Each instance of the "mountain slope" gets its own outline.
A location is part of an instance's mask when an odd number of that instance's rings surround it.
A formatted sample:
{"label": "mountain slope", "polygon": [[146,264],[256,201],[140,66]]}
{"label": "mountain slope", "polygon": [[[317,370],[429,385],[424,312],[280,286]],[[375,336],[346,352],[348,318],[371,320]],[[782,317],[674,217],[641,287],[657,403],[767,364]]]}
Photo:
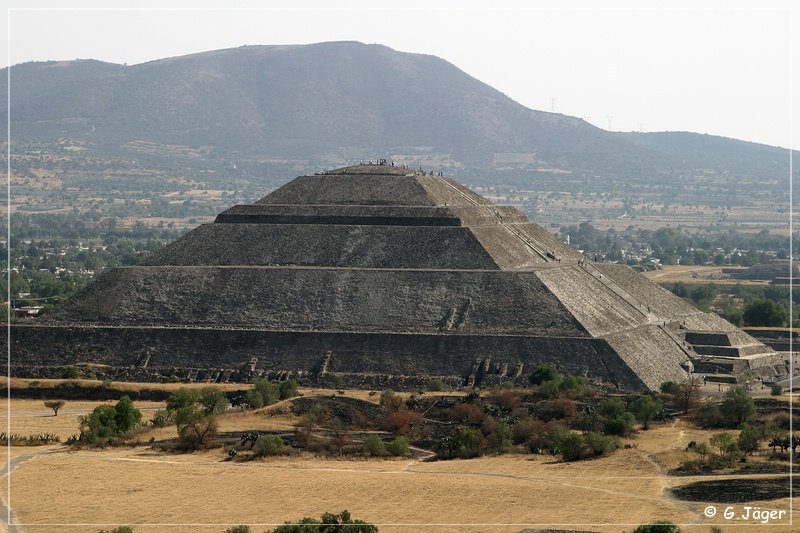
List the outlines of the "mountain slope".
{"label": "mountain slope", "polygon": [[12,137],[21,141],[72,137],[86,141],[97,152],[124,150],[129,141],[207,147],[213,156],[233,152],[254,157],[301,159],[319,163],[400,155],[437,161],[446,166],[483,171],[550,172],[556,170],[603,179],[662,180],[665,174],[680,176],[703,169],[743,178],[779,179],[789,171],[787,151],[715,137],[710,145],[692,134],[649,135],[613,134],[573,117],[530,110],[436,56],[397,52],[384,46],[347,42],[296,46],[252,46],[202,53],[127,66],[91,61],[28,63],[11,67]]}

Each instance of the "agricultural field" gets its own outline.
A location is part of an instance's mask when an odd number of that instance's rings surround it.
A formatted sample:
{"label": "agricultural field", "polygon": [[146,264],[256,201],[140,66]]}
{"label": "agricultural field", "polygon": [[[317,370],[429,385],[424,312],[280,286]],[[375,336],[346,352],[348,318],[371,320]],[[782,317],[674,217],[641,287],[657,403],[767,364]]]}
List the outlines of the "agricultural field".
{"label": "agricultural field", "polygon": [[[681,416],[652,424],[621,439],[620,448],[604,456],[563,462],[558,456],[515,450],[465,459],[429,461],[430,452],[414,448],[407,457],[371,457],[313,451],[250,457],[246,446],[237,446],[241,434],[256,431],[288,436],[302,426],[313,406],[353,405],[367,413],[380,409],[378,394],[368,391],[301,389],[302,397],[290,398],[259,409],[230,408],[217,417],[219,435],[228,445],[189,452],[153,445],[175,440],[175,425],[154,429],[148,422],[165,401],[134,401],[145,422],[126,442],[112,446],[70,447],[62,442],[77,432],[80,416],[87,416],[97,405],[113,405],[115,401],[67,400],[56,416],[38,399],[0,400],[1,425],[18,434],[49,433],[60,436],[62,443],[39,446],[9,446],[12,467],[9,482],[2,485],[3,502],[10,503],[22,531],[95,532],[122,524],[131,525],[136,532],[222,532],[236,524],[249,524],[254,532],[268,530],[286,521],[347,509],[354,517],[378,525],[380,532],[517,532],[529,527],[608,532],[632,531],[638,524],[665,519],[680,524],[684,532],[707,532],[715,524],[727,531],[776,532],[775,523],[787,524],[790,510],[785,469],[759,470],[744,475],[738,465],[711,473],[680,475],[669,472],[697,456],[686,448],[692,442],[707,441],[720,430],[702,429]],[[743,519],[746,506],[784,513],[769,524]],[[679,499],[669,490],[698,482],[722,483],[721,487],[693,489],[703,496]],[[749,466],[766,465],[769,449],[763,442],[761,452],[746,459]],[[427,392],[431,405],[465,393]],[[136,394],[143,384],[114,384]],[[708,385],[702,394],[720,396],[716,385]],[[713,519],[706,516],[708,505],[721,513]],[[739,520],[721,517],[728,506]],[[241,390],[243,385],[220,385],[229,392]],[[233,447],[241,448],[237,459],[225,452]],[[173,394],[181,385],[170,383],[164,391]],[[353,432],[351,442],[356,442],[368,432]],[[761,499],[746,501],[761,486]],[[305,418],[295,407],[310,405]],[[784,394],[771,401],[797,400]],[[769,391],[758,391],[758,395],[769,397]],[[784,496],[773,499],[772,490]],[[410,394],[398,395],[407,402]]]}

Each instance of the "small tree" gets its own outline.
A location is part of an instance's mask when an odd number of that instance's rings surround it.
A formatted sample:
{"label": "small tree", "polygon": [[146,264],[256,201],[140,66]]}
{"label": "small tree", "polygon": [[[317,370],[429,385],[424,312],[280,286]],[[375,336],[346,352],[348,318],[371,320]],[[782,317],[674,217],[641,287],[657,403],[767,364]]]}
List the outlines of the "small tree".
{"label": "small tree", "polygon": [[61,400],[45,400],[44,405],[54,411],[54,416],[57,416],[59,409],[65,405],[65,401]]}
{"label": "small tree", "polygon": [[738,448],[746,454],[753,453],[758,450],[761,438],[757,429],[751,426],[747,426],[741,431],[737,440]]}
{"label": "small tree", "polygon": [[249,526],[245,525],[238,525],[240,526],[235,526],[230,528],[225,531],[225,533],[251,533],[251,529]]}
{"label": "small tree", "polygon": [[743,387],[739,386],[732,388],[725,392],[722,404],[720,405],[720,409],[723,415],[728,419],[735,420],[737,426],[741,425],[744,421],[755,413],[755,404]]}
{"label": "small tree", "polygon": [[133,533],[133,529],[131,527],[127,526],[121,526],[109,531],[102,529],[104,530],[100,530],[96,533]]}
{"label": "small tree", "polygon": [[661,400],[650,395],[641,396],[631,404],[631,410],[633,413],[642,424],[644,430],[648,429],[650,419],[663,408],[663,403]]}
{"label": "small tree", "polygon": [[142,416],[141,411],[133,406],[133,401],[126,395],[119,400],[115,406],[115,420],[118,431],[123,434],[132,430],[140,423]]}
{"label": "small tree", "polygon": [[291,379],[280,383],[279,389],[279,396],[281,400],[288,399],[299,395],[298,389],[299,385],[295,380]]}
{"label": "small tree", "polygon": [[783,392],[783,387],[779,384],[773,384],[771,387],[771,395],[776,396],[780,396]]}
{"label": "small tree", "polygon": [[700,458],[701,463],[705,462],[705,458],[710,451],[709,446],[706,442],[701,442],[692,448],[694,452],[698,454]]}
{"label": "small tree", "polygon": [[205,445],[212,438],[217,434],[217,424],[214,416],[207,414],[194,405],[180,409],[176,413],[176,426],[180,442],[186,449],[197,449]]}
{"label": "small tree", "polygon": [[727,459],[728,464],[732,463],[734,458],[739,450],[737,443],[730,434],[724,432],[715,435],[710,438],[709,441],[711,445],[717,447],[721,458]]}

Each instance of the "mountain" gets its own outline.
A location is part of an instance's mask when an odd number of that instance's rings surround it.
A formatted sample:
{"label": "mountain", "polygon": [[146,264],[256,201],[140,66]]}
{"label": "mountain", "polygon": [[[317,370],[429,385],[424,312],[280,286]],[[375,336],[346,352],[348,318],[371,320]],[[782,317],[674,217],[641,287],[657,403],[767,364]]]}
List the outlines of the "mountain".
{"label": "mountain", "polygon": [[[493,174],[562,180],[575,177],[602,182],[620,180],[650,183],[670,177],[682,180],[709,173],[727,176],[732,186],[757,180],[785,189],[789,151],[725,138],[686,133],[624,134],[608,132],[571,116],[528,109],[440,58],[354,42],[331,42],[296,46],[248,46],[158,60],[131,66],[88,60],[25,63],[11,67],[12,138],[19,143],[42,143],[65,137],[85,144],[93,153],[142,156],[142,146],[181,145],[194,158],[272,160],[301,160],[323,165],[386,157],[456,172],[461,176]],[[0,115],[7,116],[5,87],[3,83]]]}

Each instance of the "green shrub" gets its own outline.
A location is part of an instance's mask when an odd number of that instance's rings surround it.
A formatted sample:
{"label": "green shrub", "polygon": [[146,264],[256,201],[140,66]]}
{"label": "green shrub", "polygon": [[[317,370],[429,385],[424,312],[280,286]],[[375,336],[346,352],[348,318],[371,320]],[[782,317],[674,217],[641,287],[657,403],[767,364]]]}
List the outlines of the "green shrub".
{"label": "green shrub", "polygon": [[131,432],[140,422],[142,417],[141,411],[133,406],[133,403],[129,397],[130,396],[124,395],[117,403],[114,408],[115,410],[115,420],[117,429],[120,434]]}
{"label": "green shrub", "polygon": [[62,370],[62,379],[78,379],[80,376],[80,371],[78,367],[74,365],[66,365]]}
{"label": "green shrub", "polygon": [[657,521],[650,524],[639,525],[632,533],[680,533],[680,528],[676,525],[669,521]]}
{"label": "green shrub", "polygon": [[364,440],[362,448],[364,452],[370,455],[377,456],[385,454],[386,450],[383,442],[379,435],[375,434],[371,434]]}
{"label": "green shrub", "polygon": [[630,412],[626,412],[620,416],[606,419],[603,425],[603,432],[607,435],[627,436],[631,433],[636,422],[634,417]]}
{"label": "green shrub", "polygon": [[[309,517],[305,517],[297,521],[287,523],[274,529],[271,533],[332,533],[336,532],[347,533],[377,533],[379,528],[360,520],[353,520],[349,512],[345,510],[338,514],[326,513],[322,515],[321,520],[317,520]],[[345,527],[336,527],[341,525],[348,525]]]}
{"label": "green shrub", "polygon": [[402,436],[398,436],[390,442],[386,447],[387,451],[394,456],[403,457],[410,455],[410,446],[408,440]]}
{"label": "green shrub", "polygon": [[463,429],[458,432],[457,437],[459,445],[456,450],[456,455],[460,457],[477,457],[480,453],[480,449],[482,440],[482,436],[480,431],[476,429]]}
{"label": "green shrub", "polygon": [[245,525],[238,525],[240,526],[235,526],[230,528],[225,531],[225,533],[251,533],[251,529],[249,526]]}
{"label": "green shrub", "polygon": [[594,456],[600,456],[605,455],[615,450],[619,447],[619,441],[617,437],[610,435],[604,435],[598,432],[589,432],[584,437],[584,442]]}
{"label": "green shrub", "polygon": [[281,383],[279,387],[279,398],[282,400],[298,396],[299,395],[298,390],[299,384],[294,380],[290,379]]}
{"label": "green shrub", "polygon": [[428,391],[437,392],[446,391],[450,389],[450,388],[445,382],[440,379],[433,379],[428,382],[427,387]]}
{"label": "green shrub", "polygon": [[567,432],[560,436],[556,444],[561,455],[564,461],[573,461],[581,458],[584,443],[583,438],[579,435],[571,432]]}
{"label": "green shrub", "polygon": [[557,371],[553,366],[546,364],[536,366],[528,378],[530,383],[534,385],[540,385],[545,382],[554,380],[559,378],[559,375]]}
{"label": "green shrub", "polygon": [[771,393],[773,396],[777,396],[782,394],[783,392],[783,387],[779,384],[773,384],[771,387]]}
{"label": "green shrub", "polygon": [[131,527],[127,526],[121,526],[109,531],[102,529],[104,530],[100,530],[96,533],[133,533],[133,529]]}
{"label": "green shrub", "polygon": [[276,435],[263,435],[257,438],[254,448],[256,455],[264,455],[268,456],[277,455],[284,451],[285,444],[282,438]]}
{"label": "green shrub", "polygon": [[118,431],[116,420],[116,411],[114,407],[110,405],[99,405],[88,415],[79,418],[80,440],[84,442],[95,443],[103,439],[107,439],[117,435]]}

